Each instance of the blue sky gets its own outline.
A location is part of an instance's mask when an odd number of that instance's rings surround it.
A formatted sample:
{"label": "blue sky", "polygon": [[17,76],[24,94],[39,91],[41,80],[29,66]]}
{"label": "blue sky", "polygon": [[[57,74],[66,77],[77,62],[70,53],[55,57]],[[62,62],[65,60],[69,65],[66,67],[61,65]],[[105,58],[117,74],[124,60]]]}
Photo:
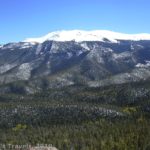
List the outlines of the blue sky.
{"label": "blue sky", "polygon": [[115,31],[127,33],[142,33],[140,32],[150,33],[150,0],[0,0],[0,43],[14,42],[23,40],[29,37],[37,37],[42,36],[52,31],[61,30],[82,29],[87,30],[102,29]]}

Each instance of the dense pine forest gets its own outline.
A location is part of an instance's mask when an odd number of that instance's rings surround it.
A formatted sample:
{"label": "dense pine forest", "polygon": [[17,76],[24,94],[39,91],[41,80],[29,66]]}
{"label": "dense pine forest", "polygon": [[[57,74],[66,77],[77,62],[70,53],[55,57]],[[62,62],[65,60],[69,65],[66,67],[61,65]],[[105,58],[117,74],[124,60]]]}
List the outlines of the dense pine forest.
{"label": "dense pine forest", "polygon": [[28,144],[35,145],[39,143],[44,144],[51,144],[60,150],[150,150],[150,86],[149,81],[136,83],[117,85],[100,88],[88,88],[84,86],[71,86],[69,87],[45,90],[45,92],[37,93],[33,95],[27,95],[23,93],[22,87],[22,83],[19,82],[12,86],[13,93],[1,94],[0,97],[0,143],[18,145]]}

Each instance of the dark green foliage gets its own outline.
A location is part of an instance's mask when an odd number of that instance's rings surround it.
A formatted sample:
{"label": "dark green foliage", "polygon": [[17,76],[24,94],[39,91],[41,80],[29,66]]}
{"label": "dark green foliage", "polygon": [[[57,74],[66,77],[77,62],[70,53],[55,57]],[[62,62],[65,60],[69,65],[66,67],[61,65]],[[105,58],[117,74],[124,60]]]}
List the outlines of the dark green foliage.
{"label": "dark green foliage", "polygon": [[49,125],[44,127],[40,124],[34,127],[30,126],[25,129],[18,129],[17,131],[13,129],[8,129],[4,131],[0,130],[1,134],[0,141],[5,143],[18,144],[24,144],[29,143],[35,145],[38,143],[48,144],[52,144],[58,148],[63,150],[67,149],[68,150],[72,148],[76,150],[82,149],[81,150],[87,149],[104,150],[120,150],[131,149],[135,150],[139,149],[141,150],[148,149],[150,144],[150,124],[149,120],[145,120],[143,117],[143,120],[138,119],[130,120],[120,120],[116,119],[114,120],[100,119],[96,121],[88,121],[78,125],[72,125],[68,124],[64,125]]}
{"label": "dark green foliage", "polygon": [[32,95],[3,94],[0,98],[0,143],[13,144],[30,144],[35,145],[38,143],[47,144],[51,144],[61,150],[138,150],[149,150],[150,144],[150,105],[149,101],[150,97],[149,91],[150,87],[148,82],[140,82],[142,83],[131,84],[127,84],[102,88],[89,88],[82,86],[73,86],[56,89],[50,89],[46,91]]}

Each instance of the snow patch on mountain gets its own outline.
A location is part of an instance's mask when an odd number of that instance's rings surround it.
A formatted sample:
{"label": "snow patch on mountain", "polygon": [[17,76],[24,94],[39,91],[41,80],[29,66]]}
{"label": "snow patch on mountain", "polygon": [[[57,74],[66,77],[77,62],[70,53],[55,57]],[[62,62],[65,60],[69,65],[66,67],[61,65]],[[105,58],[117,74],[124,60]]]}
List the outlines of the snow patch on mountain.
{"label": "snow patch on mountain", "polygon": [[81,43],[80,45],[87,50],[90,51],[90,49],[87,45],[87,43]]}
{"label": "snow patch on mountain", "polygon": [[35,43],[21,43],[20,45],[20,49],[24,49],[32,47]]}
{"label": "snow patch on mountain", "polygon": [[17,75],[16,76],[21,80],[28,80],[29,79],[31,75],[31,71],[32,69],[30,63],[23,63],[25,64],[21,64],[18,69]]}
{"label": "snow patch on mountain", "polygon": [[96,30],[92,31],[74,30],[68,31],[62,30],[64,31],[60,31],[52,32],[42,37],[38,38],[29,38],[24,41],[24,42],[39,43],[43,43],[43,42],[48,40],[57,41],[74,41],[78,42],[87,41],[106,41],[106,39],[111,42],[118,42],[118,40],[132,40],[136,41],[143,40],[150,40],[150,34],[145,33],[139,34],[127,34],[121,33],[105,30]]}
{"label": "snow patch on mountain", "polygon": [[133,55],[129,52],[124,52],[117,54],[118,53],[113,53],[113,58],[117,60],[120,59],[128,58],[132,56]]}
{"label": "snow patch on mountain", "polygon": [[16,64],[5,64],[1,66],[0,67],[0,74],[4,73],[17,66]]}
{"label": "snow patch on mountain", "polygon": [[139,63],[135,66],[138,68],[145,68],[150,67],[150,61],[145,61],[146,63],[145,64]]}
{"label": "snow patch on mountain", "polygon": [[36,50],[36,55],[40,54],[40,53],[42,50],[42,44],[39,44]]}

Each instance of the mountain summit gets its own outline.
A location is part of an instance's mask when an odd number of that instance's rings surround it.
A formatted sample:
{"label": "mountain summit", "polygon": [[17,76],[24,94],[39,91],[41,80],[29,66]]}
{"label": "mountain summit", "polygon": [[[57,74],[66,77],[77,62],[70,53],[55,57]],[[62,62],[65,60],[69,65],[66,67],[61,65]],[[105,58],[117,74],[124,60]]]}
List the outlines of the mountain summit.
{"label": "mountain summit", "polygon": [[103,30],[86,31],[80,30],[74,30],[68,31],[62,30],[64,31],[60,31],[52,32],[42,37],[38,38],[29,38],[24,41],[27,42],[32,42],[43,43],[43,42],[48,40],[57,41],[74,41],[78,42],[87,41],[103,41],[107,40],[111,42],[117,42],[117,40],[131,40],[135,41],[142,40],[150,40],[150,34],[145,33],[137,34],[125,34],[111,31]]}
{"label": "mountain summit", "polygon": [[[96,87],[133,82],[137,82],[142,80],[146,80],[150,78],[150,34],[139,34],[131,35],[102,30],[92,31],[86,31],[74,30],[72,31],[63,31],[53,32],[43,37],[39,38],[34,38],[28,39],[23,42],[15,43],[10,43],[0,46],[0,92],[16,91],[20,91],[20,88],[27,92],[35,92],[40,90],[52,88],[57,87],[62,87],[72,85],[82,85],[92,87]],[[18,82],[20,87],[16,90],[13,89],[15,83],[15,87]]]}

